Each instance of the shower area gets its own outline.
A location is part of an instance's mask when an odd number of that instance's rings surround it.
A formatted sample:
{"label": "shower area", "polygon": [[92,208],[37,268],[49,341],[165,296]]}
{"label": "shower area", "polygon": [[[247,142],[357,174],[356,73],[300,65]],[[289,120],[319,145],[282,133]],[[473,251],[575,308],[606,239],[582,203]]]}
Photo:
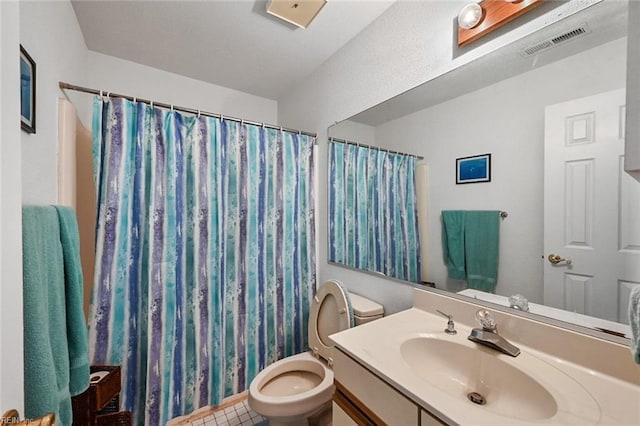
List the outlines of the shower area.
{"label": "shower area", "polygon": [[219,404],[223,398],[245,391],[254,376],[269,363],[305,350],[309,300],[316,290],[315,252],[314,169],[315,134],[192,109],[60,83],[62,89],[94,93],[92,130],[86,130],[77,119],[74,107],[68,100],[59,100],[59,202],[75,207],[78,217],[85,295],[84,306],[89,328],[89,363],[120,366],[122,373],[121,408],[132,412],[135,424],[160,424],[204,406]]}

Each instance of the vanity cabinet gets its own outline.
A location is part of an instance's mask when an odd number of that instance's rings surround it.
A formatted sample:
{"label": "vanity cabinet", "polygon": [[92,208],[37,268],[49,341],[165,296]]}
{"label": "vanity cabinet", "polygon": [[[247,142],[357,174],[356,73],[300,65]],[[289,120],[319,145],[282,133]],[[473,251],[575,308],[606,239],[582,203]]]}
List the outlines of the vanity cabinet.
{"label": "vanity cabinet", "polygon": [[444,424],[370,371],[341,351],[337,349],[334,352],[334,381],[336,388],[333,399],[333,426],[374,425],[414,425],[419,426]]}
{"label": "vanity cabinet", "polygon": [[447,424],[445,423],[444,423],[427,411],[423,409],[421,409],[421,416],[420,425],[423,426],[439,426]]}

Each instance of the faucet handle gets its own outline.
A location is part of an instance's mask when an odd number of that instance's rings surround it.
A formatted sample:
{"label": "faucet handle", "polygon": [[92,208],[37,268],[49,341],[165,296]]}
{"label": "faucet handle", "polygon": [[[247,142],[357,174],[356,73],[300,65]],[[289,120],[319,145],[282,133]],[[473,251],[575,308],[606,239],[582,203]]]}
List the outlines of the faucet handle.
{"label": "faucet handle", "polygon": [[484,309],[481,309],[476,312],[476,318],[485,330],[495,332],[497,331],[497,324],[490,312]]}
{"label": "faucet handle", "polygon": [[446,334],[454,335],[458,332],[455,329],[455,325],[453,320],[453,316],[449,314],[447,314],[437,309],[436,310],[437,312],[444,316],[448,318],[447,328],[444,330]]}

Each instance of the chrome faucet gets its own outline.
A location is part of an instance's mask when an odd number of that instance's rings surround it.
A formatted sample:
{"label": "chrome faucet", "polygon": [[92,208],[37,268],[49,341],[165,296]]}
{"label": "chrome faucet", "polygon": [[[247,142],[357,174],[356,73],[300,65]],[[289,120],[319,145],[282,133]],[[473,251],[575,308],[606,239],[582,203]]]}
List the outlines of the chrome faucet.
{"label": "chrome faucet", "polygon": [[497,325],[496,321],[487,310],[482,309],[477,311],[476,316],[477,319],[482,326],[482,328],[473,328],[468,338],[470,340],[497,350],[513,357],[517,357],[520,353],[520,349],[508,342],[508,341],[498,334]]}

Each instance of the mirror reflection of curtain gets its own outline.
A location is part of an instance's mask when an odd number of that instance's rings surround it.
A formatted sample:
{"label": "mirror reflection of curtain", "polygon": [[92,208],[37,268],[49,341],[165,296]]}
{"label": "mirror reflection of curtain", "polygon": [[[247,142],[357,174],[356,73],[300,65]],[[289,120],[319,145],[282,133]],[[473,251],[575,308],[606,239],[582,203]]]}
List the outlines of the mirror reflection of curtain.
{"label": "mirror reflection of curtain", "polygon": [[245,390],[255,375],[270,362],[306,349],[306,329],[309,301],[315,292],[313,137],[227,120],[193,116],[118,99],[103,101],[97,97],[94,103],[94,163],[98,194],[97,257],[90,330],[90,358],[94,364],[121,364],[123,375],[122,405],[136,416],[135,424],[165,424],[167,420],[206,405],[219,403],[222,398]]}
{"label": "mirror reflection of curtain", "polygon": [[421,261],[415,178],[416,172],[416,157],[331,140],[329,146],[329,261],[351,267],[380,273],[393,278],[415,282],[421,282]]}

